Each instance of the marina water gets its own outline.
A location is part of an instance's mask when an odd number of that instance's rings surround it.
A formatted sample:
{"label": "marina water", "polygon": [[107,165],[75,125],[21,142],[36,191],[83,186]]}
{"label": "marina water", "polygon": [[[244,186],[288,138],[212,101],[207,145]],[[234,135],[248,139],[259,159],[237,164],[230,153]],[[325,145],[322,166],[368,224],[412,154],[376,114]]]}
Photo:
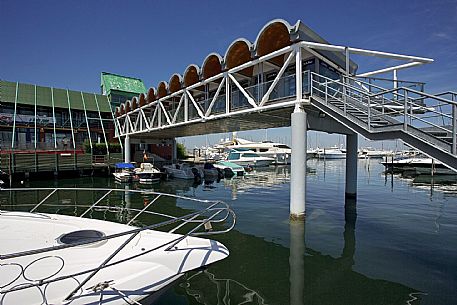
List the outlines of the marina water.
{"label": "marina water", "polygon": [[[441,177],[423,177],[407,179],[383,174],[384,167],[376,160],[359,160],[357,202],[344,200],[345,160],[322,161],[308,160],[306,222],[289,224],[289,167],[274,167],[256,171],[243,178],[210,182],[199,185],[187,181],[171,180],[152,186],[153,190],[201,198],[225,200],[237,213],[237,225],[231,232],[214,237],[230,249],[230,257],[205,270],[189,273],[163,294],[155,304],[349,304],[457,304],[457,184],[453,182],[438,183]],[[84,178],[24,182],[26,187],[126,187],[114,183],[113,178]],[[13,208],[18,202],[9,202],[6,208],[4,197],[1,209]],[[134,203],[141,207],[142,203],[139,199]]]}

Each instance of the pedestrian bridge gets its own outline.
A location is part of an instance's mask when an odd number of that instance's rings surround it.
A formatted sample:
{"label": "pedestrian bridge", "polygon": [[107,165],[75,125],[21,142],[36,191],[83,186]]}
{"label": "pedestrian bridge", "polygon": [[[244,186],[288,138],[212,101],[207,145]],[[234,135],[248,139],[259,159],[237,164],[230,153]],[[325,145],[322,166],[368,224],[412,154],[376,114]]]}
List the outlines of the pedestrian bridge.
{"label": "pedestrian bridge", "polygon": [[[282,20],[274,20],[266,25],[259,34],[254,45],[243,39],[234,40],[223,58],[214,52],[206,58],[201,69],[195,65],[190,65],[182,76],[174,73],[169,82],[160,82],[157,89],[151,88],[148,92],[121,105],[116,110],[115,120],[119,137],[125,137],[127,145],[130,138],[169,138],[235,131],[292,126],[292,148],[306,154],[306,129],[345,134],[353,138],[348,145],[347,166],[356,167],[357,133],[371,140],[399,139],[409,145],[442,162],[450,168],[457,170],[457,95],[454,91],[435,94],[426,93],[423,83],[398,80],[397,71],[429,63],[433,59],[334,45],[330,44],[300,22],[293,26]],[[358,66],[350,59],[354,56],[372,56],[402,63],[372,72],[357,73]],[[393,72],[393,79],[374,77],[379,74]],[[293,121],[295,112],[302,114],[295,125]],[[294,192],[294,173],[292,172],[292,197]],[[303,162],[295,157],[301,169]],[[305,139],[303,143],[296,139]],[[356,193],[354,189],[348,193]]]}

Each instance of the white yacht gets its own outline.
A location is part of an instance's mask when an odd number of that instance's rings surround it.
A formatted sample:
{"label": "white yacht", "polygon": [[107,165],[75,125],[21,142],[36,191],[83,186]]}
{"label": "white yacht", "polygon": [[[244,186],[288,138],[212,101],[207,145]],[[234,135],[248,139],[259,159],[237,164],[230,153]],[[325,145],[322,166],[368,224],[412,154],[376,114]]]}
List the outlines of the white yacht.
{"label": "white yacht", "polygon": [[144,184],[150,184],[154,183],[159,182],[162,176],[162,172],[152,164],[150,163],[141,163],[140,168],[135,168],[134,172],[139,178],[139,183]]}
{"label": "white yacht", "polygon": [[335,147],[330,147],[332,148],[327,148],[319,149],[318,152],[318,157],[321,159],[345,159],[346,157],[346,150],[341,148]]}
{"label": "white yacht", "polygon": [[274,158],[264,157],[259,155],[250,150],[238,148],[239,149],[233,149],[228,153],[227,161],[240,165],[244,167],[266,167],[274,163]]}
{"label": "white yacht", "polygon": [[389,150],[379,150],[369,147],[365,148],[360,149],[358,154],[359,156],[359,158],[382,158],[386,157],[391,156],[394,154],[393,151]]}
{"label": "white yacht", "polygon": [[247,149],[252,151],[262,157],[272,158],[274,164],[290,164],[291,160],[291,154],[292,152],[290,147],[284,144],[280,143],[276,143],[271,141],[255,142],[249,141],[241,138],[237,138],[233,140],[233,144],[227,146],[228,149]]}
{"label": "white yacht", "polygon": [[[126,191],[118,189],[90,189],[94,192],[105,192],[102,198],[94,203],[90,203],[82,210],[80,217],[40,213],[38,209],[53,204],[49,199],[54,196],[61,198],[69,191],[82,192],[89,189],[2,189],[0,192],[48,192],[47,196],[32,208],[29,212],[0,210],[0,221],[2,225],[0,232],[1,253],[0,258],[0,304],[5,305],[26,304],[30,305],[53,304],[70,304],[74,305],[93,304],[139,304],[139,301],[158,294],[171,283],[188,271],[200,268],[223,259],[229,255],[228,249],[219,242],[198,237],[207,234],[206,229],[211,228],[211,223],[233,220],[226,229],[216,233],[222,233],[233,228],[235,216],[225,203],[151,192],[147,192],[147,196],[154,198],[141,210],[121,207],[114,201],[121,200],[118,195],[109,197],[111,193]],[[148,209],[162,202],[166,203],[177,198],[191,202],[196,200],[207,208],[186,215],[177,217],[161,214],[165,220],[159,223],[147,224],[143,227],[134,226],[139,215],[145,213],[159,215]],[[127,210],[136,215],[130,215],[125,224],[83,217],[91,215],[95,211],[105,211],[102,213],[122,213]],[[178,234],[173,232],[189,223],[193,224],[188,233]],[[129,190],[129,197],[136,193],[143,197],[145,193]],[[169,231],[165,232],[153,230],[162,227],[167,227]],[[169,229],[170,224],[174,224],[174,229]],[[76,212],[79,207],[71,208]]]}
{"label": "white yacht", "polygon": [[194,166],[187,163],[178,163],[176,164],[166,165],[163,167],[168,175],[172,178],[185,179],[200,179],[204,176],[203,175],[202,171],[198,168]]}
{"label": "white yacht", "polygon": [[387,160],[382,163],[387,170],[396,171],[412,171],[419,175],[421,174],[426,175],[457,175],[457,172],[454,171],[448,168],[441,162],[427,157],[415,157],[411,158],[407,158],[399,159],[391,161]]}

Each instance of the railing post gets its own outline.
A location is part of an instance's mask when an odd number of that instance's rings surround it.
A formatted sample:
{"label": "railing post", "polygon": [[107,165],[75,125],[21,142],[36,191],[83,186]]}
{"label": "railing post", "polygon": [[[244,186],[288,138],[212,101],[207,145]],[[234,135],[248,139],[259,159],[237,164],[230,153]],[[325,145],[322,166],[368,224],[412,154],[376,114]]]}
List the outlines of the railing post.
{"label": "railing post", "polygon": [[325,82],[325,103],[328,104],[328,83],[326,79]]}
{"label": "railing post", "polygon": [[407,131],[407,124],[408,126],[407,122],[408,108],[407,109],[408,99],[407,92],[408,91],[404,90],[404,130]]}
{"label": "railing post", "polygon": [[[452,120],[453,118],[452,127],[452,152],[453,154],[457,154],[457,104],[453,104],[452,107]],[[452,101],[455,102],[456,100],[456,94],[452,94]]]}
{"label": "railing post", "polygon": [[368,129],[370,132],[371,128],[371,98],[372,97],[368,96],[368,105],[367,114],[368,118],[367,116]]}

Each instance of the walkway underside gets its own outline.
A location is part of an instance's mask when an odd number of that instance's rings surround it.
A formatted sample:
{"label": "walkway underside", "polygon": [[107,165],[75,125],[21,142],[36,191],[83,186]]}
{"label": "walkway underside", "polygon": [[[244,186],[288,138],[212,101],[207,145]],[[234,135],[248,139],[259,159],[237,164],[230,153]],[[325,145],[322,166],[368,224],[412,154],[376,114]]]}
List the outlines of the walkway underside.
{"label": "walkway underside", "polygon": [[[289,106],[284,108],[242,114],[235,116],[214,119],[203,122],[199,121],[191,122],[178,126],[169,126],[162,129],[131,135],[131,138],[138,139],[157,139],[204,135],[208,134],[261,129],[284,127],[291,127],[291,114],[293,111],[293,106]],[[350,134],[354,132],[327,116],[321,117],[323,113],[313,106],[304,107],[307,113],[308,130],[321,131],[331,133]]]}

